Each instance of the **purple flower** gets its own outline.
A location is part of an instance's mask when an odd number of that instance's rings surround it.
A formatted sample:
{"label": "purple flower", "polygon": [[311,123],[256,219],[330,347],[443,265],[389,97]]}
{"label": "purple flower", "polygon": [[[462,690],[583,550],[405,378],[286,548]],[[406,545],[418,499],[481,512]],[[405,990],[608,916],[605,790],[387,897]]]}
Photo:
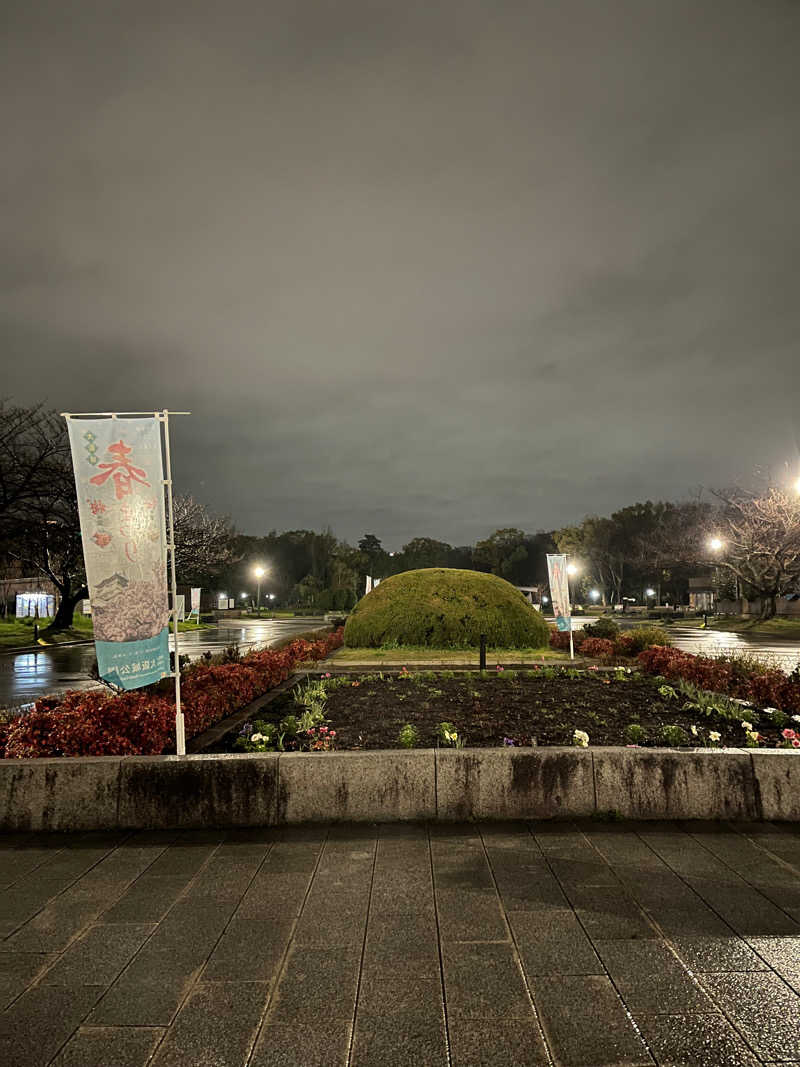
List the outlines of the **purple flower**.
{"label": "purple flower", "polygon": [[504,736],[503,741],[504,746],[515,747],[515,741],[511,738]]}

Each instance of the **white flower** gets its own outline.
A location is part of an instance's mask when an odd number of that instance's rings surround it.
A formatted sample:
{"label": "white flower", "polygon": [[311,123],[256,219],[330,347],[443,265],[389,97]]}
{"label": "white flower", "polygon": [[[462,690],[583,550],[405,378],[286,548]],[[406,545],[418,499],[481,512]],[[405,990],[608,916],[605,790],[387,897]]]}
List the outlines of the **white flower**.
{"label": "white flower", "polygon": [[795,722],[800,723],[800,715],[793,715],[792,717],[791,715],[791,720]]}
{"label": "white flower", "polygon": [[582,730],[576,729],[573,734],[573,745],[580,747],[588,747],[589,741],[589,735]]}
{"label": "white flower", "polygon": [[690,730],[693,736],[697,737],[698,735],[698,731],[696,725],[690,725]]}
{"label": "white flower", "polygon": [[743,729],[748,732],[752,731],[753,728],[752,723],[743,720],[741,723]]}
{"label": "white flower", "polygon": [[770,714],[770,715],[779,710],[780,709],[778,709],[774,707],[766,707],[762,710],[766,714]]}
{"label": "white flower", "polygon": [[752,707],[752,703],[743,699],[737,698],[732,698],[732,701],[740,706],[745,707]]}
{"label": "white flower", "polygon": [[719,741],[721,737],[721,733],[714,731],[709,731],[709,736],[708,734],[710,740],[715,743]]}
{"label": "white flower", "polygon": [[251,734],[250,741],[256,743],[260,742],[265,741],[264,735],[258,732]]}

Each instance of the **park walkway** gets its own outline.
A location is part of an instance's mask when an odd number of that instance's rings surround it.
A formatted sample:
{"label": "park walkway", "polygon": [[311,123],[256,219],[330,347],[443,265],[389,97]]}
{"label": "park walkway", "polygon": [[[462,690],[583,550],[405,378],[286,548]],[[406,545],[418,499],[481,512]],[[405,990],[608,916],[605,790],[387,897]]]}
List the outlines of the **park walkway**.
{"label": "park walkway", "polygon": [[800,830],[768,824],[741,826],[594,823],[339,826],[239,832],[31,835],[0,838],[0,1063],[7,1067],[199,1067],[360,1067],[673,1064],[741,1067],[762,1062],[800,1062]]}

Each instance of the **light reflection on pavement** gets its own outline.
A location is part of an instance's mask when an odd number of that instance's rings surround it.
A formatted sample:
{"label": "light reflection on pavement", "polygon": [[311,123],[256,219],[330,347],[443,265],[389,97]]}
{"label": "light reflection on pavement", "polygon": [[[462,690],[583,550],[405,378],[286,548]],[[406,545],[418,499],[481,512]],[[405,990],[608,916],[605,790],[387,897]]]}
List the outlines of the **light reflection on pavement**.
{"label": "light reflection on pavement", "polygon": [[[97,684],[90,679],[89,673],[95,658],[94,643],[45,649],[39,651],[0,655],[0,707],[17,707],[31,702],[43,696],[68,690],[93,688]],[[305,632],[324,625],[323,618],[306,618],[259,620],[239,620],[212,628],[179,634],[180,653],[194,659],[207,651],[217,654],[230,644],[237,644],[242,648],[273,644],[288,636]],[[170,650],[174,643],[170,634]]]}

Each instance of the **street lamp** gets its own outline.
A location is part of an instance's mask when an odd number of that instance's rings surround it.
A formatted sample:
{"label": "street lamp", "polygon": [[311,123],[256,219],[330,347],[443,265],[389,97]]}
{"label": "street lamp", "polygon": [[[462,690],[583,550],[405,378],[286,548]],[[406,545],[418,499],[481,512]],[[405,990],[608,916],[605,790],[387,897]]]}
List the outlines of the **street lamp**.
{"label": "street lamp", "polygon": [[794,488],[796,493],[800,494],[800,476],[794,484]]}
{"label": "street lamp", "polygon": [[590,592],[590,596],[592,600],[597,601],[600,596],[600,592],[593,588]]}
{"label": "street lamp", "polygon": [[723,548],[724,542],[720,538],[715,536],[711,538],[708,542],[708,547],[714,552],[719,552]]}
{"label": "street lamp", "polygon": [[254,568],[253,573],[257,580],[257,610],[260,615],[260,592],[261,580],[266,573],[265,568],[259,565]]}
{"label": "street lamp", "polygon": [[567,571],[568,575],[573,576],[578,573],[578,567],[574,563],[570,563],[567,567]]}

